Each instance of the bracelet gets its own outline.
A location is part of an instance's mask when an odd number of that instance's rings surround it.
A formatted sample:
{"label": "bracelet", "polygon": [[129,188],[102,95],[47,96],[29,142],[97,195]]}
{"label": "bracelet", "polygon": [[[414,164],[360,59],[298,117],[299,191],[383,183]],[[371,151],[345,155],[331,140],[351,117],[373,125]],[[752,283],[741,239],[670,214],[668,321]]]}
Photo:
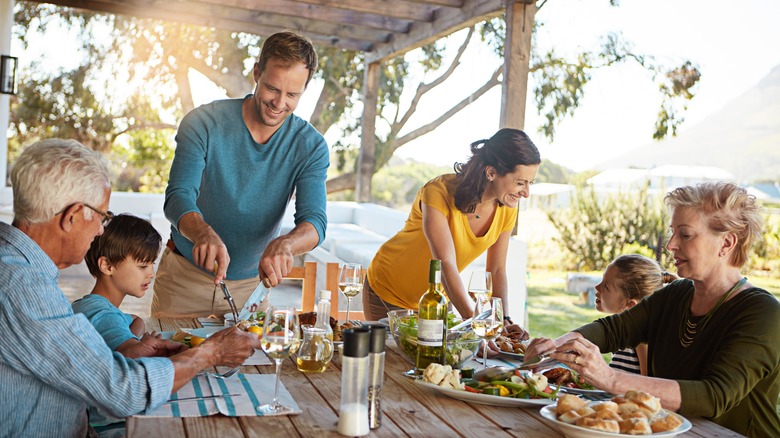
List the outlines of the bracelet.
{"label": "bracelet", "polygon": [[513,322],[511,318],[512,317],[506,316],[505,317],[504,315],[503,320],[508,322],[509,324],[513,324]]}

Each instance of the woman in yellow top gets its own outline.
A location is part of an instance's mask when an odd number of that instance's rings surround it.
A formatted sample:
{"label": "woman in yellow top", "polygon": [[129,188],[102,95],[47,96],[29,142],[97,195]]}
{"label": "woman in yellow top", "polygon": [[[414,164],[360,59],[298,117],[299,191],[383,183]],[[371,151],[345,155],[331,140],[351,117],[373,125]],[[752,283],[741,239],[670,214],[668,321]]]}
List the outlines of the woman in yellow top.
{"label": "woman in yellow top", "polygon": [[500,130],[488,140],[481,140],[471,144],[472,155],[466,164],[456,162],[454,174],[440,175],[427,183],[419,190],[403,229],[382,245],[369,266],[363,294],[364,312],[367,320],[377,320],[386,316],[388,311],[396,309],[417,309],[419,300],[428,287],[428,268],[430,259],[440,259],[442,263],[442,283],[448,297],[463,318],[471,317],[474,308],[458,273],[487,249],[487,269],[493,275],[493,295],[502,299],[507,316],[507,291],[506,260],[510,234],[517,220],[517,208],[520,198],[527,198],[541,161],[538,149],[522,130],[505,128]]}

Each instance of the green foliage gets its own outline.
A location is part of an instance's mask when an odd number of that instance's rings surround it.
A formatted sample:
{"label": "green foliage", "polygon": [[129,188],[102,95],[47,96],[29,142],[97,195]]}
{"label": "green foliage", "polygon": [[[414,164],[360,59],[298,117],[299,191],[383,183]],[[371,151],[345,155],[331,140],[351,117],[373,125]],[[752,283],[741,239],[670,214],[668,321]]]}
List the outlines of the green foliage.
{"label": "green foliage", "polygon": [[122,141],[117,141],[111,152],[111,160],[118,175],[114,183],[117,190],[147,193],[163,193],[167,185],[168,176],[174,152],[173,135],[173,130],[144,129],[132,131],[125,135]]}
{"label": "green foliage", "polygon": [[439,175],[452,171],[445,167],[436,166],[428,163],[411,162],[397,166],[386,166],[376,173],[372,182],[371,201],[383,205],[393,208],[405,207],[411,204],[420,188],[431,179]]}
{"label": "green foliage", "polygon": [[664,266],[668,263],[666,259],[667,255],[663,250],[665,227],[668,223],[666,211],[658,197],[651,199],[648,195],[648,186],[643,189],[624,194],[606,195],[601,200],[592,188],[580,189],[574,197],[571,207],[567,210],[548,212],[548,217],[560,235],[554,239],[576,259],[578,269],[595,270],[602,270],[616,257],[627,251],[649,253]]}
{"label": "green foliage", "polygon": [[543,159],[534,182],[540,183],[541,182],[566,184],[570,182],[574,174],[573,171],[565,167],[555,163],[547,159]]}
{"label": "green foliage", "polygon": [[749,256],[748,267],[751,271],[763,271],[768,273],[775,272],[780,272],[780,215],[776,214],[770,214],[765,217],[762,239],[754,244],[753,250]]}

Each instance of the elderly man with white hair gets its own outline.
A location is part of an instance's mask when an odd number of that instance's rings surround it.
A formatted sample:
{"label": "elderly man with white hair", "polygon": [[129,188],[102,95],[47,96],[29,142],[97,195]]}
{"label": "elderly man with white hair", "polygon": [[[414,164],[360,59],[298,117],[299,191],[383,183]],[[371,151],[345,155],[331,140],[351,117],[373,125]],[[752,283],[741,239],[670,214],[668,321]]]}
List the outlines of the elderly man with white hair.
{"label": "elderly man with white hair", "polygon": [[139,356],[164,356],[129,359],[112,351],[83,315],[73,313],[70,304],[58,286],[59,269],[81,262],[95,236],[99,236],[113,215],[107,211],[111,190],[107,162],[101,155],[74,141],[52,139],[35,143],[22,153],[11,172],[14,200],[14,224],[0,223],[0,401],[0,436],[86,436],[88,432],[87,406],[96,406],[118,417],[124,417],[155,408],[202,370],[217,365],[238,366],[261,345],[255,335],[231,329],[217,333],[199,347],[179,352],[183,348],[174,342],[157,339],[142,344]]}

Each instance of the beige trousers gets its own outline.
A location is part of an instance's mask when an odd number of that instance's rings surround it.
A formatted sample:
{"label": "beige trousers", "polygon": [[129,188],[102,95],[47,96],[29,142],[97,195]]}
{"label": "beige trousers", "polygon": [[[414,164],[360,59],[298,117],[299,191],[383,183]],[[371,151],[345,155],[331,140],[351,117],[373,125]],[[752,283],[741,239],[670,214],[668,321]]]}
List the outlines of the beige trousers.
{"label": "beige trousers", "polygon": [[[221,290],[214,285],[214,277],[191,264],[187,259],[174,253],[169,248],[165,248],[160,260],[154,284],[154,293],[152,301],[151,313],[152,317],[161,318],[185,318],[206,317],[210,315],[221,317],[225,314],[230,312],[230,308]],[[235,281],[227,280],[225,282],[235,302],[239,312],[260,281],[258,277]],[[261,310],[267,309],[269,305],[269,296],[260,305]]]}

